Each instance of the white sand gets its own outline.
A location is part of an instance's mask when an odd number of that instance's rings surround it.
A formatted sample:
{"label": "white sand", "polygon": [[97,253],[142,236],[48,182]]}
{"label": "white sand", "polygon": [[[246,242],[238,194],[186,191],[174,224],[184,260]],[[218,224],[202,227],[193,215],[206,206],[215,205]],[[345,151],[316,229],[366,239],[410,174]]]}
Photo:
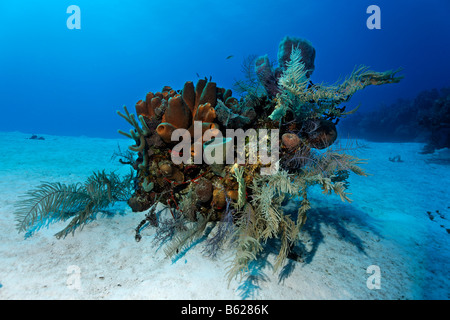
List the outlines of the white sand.
{"label": "white sand", "polygon": [[[371,143],[359,156],[371,159],[364,167],[372,176],[364,178],[352,175],[350,181],[353,203],[342,203],[337,196],[323,196],[319,190],[311,190],[312,208],[302,233],[300,246],[303,253],[303,262],[290,262],[281,274],[273,274],[270,266],[273,261],[273,254],[253,267],[251,280],[233,281],[228,288],[225,266],[230,253],[225,252],[214,261],[201,253],[205,243],[199,242],[174,262],[166,258],[163,250],[154,246],[153,239],[155,231],[152,227],[143,230],[141,243],[134,240],[134,229],[143,218],[145,213],[133,213],[124,203],[116,207],[118,214],[112,217],[101,217],[73,235],[59,241],[54,237],[67,223],[52,224],[24,241],[24,234],[18,234],[15,224],[14,207],[20,200],[20,196],[43,181],[69,183],[82,182],[94,171],[106,169],[126,173],[130,168],[109,160],[119,143],[124,151],[130,141],[74,137],[44,136],[46,140],[28,140],[29,134],[0,132],[0,299],[283,299],[450,299],[450,236],[446,230],[450,228],[449,200],[448,187],[450,166],[424,162],[434,156],[418,154],[423,145],[415,143],[390,144],[386,143]],[[381,289],[369,289],[366,284],[369,265],[379,266],[381,273]],[[390,162],[388,158],[399,154],[404,162]],[[428,210],[435,219],[429,219]]]}

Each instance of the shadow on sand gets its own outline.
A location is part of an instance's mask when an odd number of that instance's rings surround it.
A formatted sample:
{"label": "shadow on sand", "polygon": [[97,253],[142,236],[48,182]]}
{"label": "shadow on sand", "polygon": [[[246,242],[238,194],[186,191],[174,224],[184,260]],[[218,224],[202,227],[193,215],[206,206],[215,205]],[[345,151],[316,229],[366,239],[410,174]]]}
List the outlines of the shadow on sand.
{"label": "shadow on sand", "polygon": [[[295,268],[303,264],[309,264],[313,261],[317,251],[324,241],[325,237],[322,227],[327,227],[333,229],[337,234],[340,240],[347,242],[356,248],[362,255],[366,255],[364,242],[365,241],[352,231],[356,228],[370,230],[373,234],[380,235],[370,224],[371,217],[353,206],[343,203],[338,203],[331,211],[329,207],[318,207],[311,209],[307,212],[308,217],[306,222],[302,229],[302,238],[309,239],[307,245],[300,240],[295,247],[291,249],[291,253],[288,258],[285,264],[279,273],[278,278],[279,283],[283,283],[293,272]],[[267,282],[269,278],[264,271],[273,270],[273,265],[267,260],[271,253],[277,256],[280,245],[278,239],[272,239],[265,244],[261,255],[249,266],[249,270],[238,288],[239,296],[243,299],[251,299],[256,298],[263,282]],[[298,208],[294,203],[290,203],[285,208],[285,214],[291,214],[294,218]]]}

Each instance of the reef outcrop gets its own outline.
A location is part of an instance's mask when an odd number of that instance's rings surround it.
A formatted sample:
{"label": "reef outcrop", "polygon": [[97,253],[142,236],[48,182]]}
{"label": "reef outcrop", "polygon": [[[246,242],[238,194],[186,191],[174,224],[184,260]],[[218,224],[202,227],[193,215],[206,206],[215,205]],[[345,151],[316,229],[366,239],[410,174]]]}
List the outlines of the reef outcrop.
{"label": "reef outcrop", "polygon": [[[320,185],[325,194],[335,192],[345,201],[350,201],[345,190],[347,173],[366,174],[358,166],[360,159],[332,150],[337,138],[336,127],[340,119],[354,113],[356,109],[349,112],[341,104],[348,101],[355,92],[368,86],[399,82],[401,78],[396,76],[397,71],[375,72],[363,67],[357,68],[340,84],[330,86],[313,84],[310,79],[315,67],[315,49],[309,41],[299,38],[285,37],[280,44],[278,54],[278,66],[274,68],[267,55],[255,59],[253,67],[247,74],[251,78],[245,94],[236,99],[231,90],[218,87],[215,83],[202,78],[195,84],[189,80],[179,91],[165,85],[160,92],[148,92],[144,100],[138,101],[135,106],[137,117],[124,107],[125,113],[117,111],[133,128],[128,132],[118,131],[134,141],[130,148],[137,156],[132,165],[136,172],[134,193],[128,203],[135,212],[154,208],[155,203],[163,203],[171,213],[173,221],[164,223],[161,232],[180,234],[168,249],[168,255],[173,254],[204,233],[207,222],[217,221],[220,225],[218,232],[208,243],[212,254],[227,241],[233,242],[236,249],[236,258],[230,270],[230,279],[242,273],[262,248],[261,243],[274,236],[281,240],[280,251],[276,260],[275,269],[280,267],[297,240],[300,229],[306,220],[306,213],[310,207],[307,192],[310,185]],[[282,204],[286,197],[301,198],[297,215],[293,216],[283,213]],[[156,219],[153,209],[145,216],[153,225]],[[173,139],[176,129],[183,129],[182,134]],[[232,131],[236,135],[229,138],[230,129],[241,129]],[[138,226],[136,239],[140,239]],[[180,148],[182,141],[187,147]],[[177,162],[173,158],[185,160]]]}

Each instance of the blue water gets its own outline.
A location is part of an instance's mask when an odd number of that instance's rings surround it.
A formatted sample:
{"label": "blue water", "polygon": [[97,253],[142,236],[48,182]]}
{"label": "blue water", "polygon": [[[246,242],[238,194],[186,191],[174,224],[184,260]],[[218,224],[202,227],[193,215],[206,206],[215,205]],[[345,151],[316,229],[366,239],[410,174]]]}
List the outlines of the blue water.
{"label": "blue water", "polygon": [[[354,95],[350,105],[362,104],[362,111],[372,110],[381,104],[388,104],[399,98],[412,98],[421,90],[446,86],[450,69],[450,2],[446,0],[419,1],[351,0],[286,1],[246,0],[218,1],[204,0],[182,1],[52,0],[42,1],[20,0],[0,0],[0,131],[18,131],[33,134],[79,135],[118,138],[117,129],[128,129],[127,124],[114,112],[124,105],[131,107],[149,91],[159,91],[165,84],[181,90],[183,82],[209,76],[221,87],[231,88],[235,80],[242,78],[241,65],[246,56],[267,54],[275,61],[279,42],[286,35],[307,38],[316,48],[316,68],[311,81],[332,83],[351,72],[355,65],[366,64],[379,72],[403,66],[405,78],[400,84],[368,88]],[[381,10],[381,30],[369,30],[366,26],[367,6],[377,4]],[[81,9],[80,22],[81,29],[68,29],[66,22],[70,15],[66,11],[70,5],[77,5]]]}
{"label": "blue water", "polygon": [[[3,146],[0,168],[4,177],[2,191],[9,190],[9,180],[13,178],[15,186],[34,184],[42,176],[67,181],[89,173],[109,160],[111,145],[116,146],[116,140],[74,138],[80,136],[120,139],[124,138],[117,130],[129,131],[130,125],[115,113],[125,105],[134,113],[134,105],[150,91],[159,91],[167,85],[180,90],[185,82],[212,77],[219,87],[232,88],[235,81],[243,78],[242,64],[249,55],[268,55],[271,61],[276,61],[279,42],[286,36],[307,38],[316,49],[315,70],[310,80],[315,83],[333,83],[351,73],[355,66],[364,64],[379,72],[402,67],[404,79],[400,83],[368,87],[356,93],[346,105],[348,111],[361,104],[359,112],[367,113],[399,99],[414,99],[421,91],[450,86],[450,1],[362,0],[190,0],[155,1],[147,0],[49,0],[43,1],[21,0],[0,0],[0,130]],[[415,285],[413,289],[404,288],[405,296],[449,299],[448,254],[448,194],[444,180],[448,177],[449,156],[443,159],[418,154],[421,148],[415,146],[377,143],[377,150],[368,150],[375,174],[367,178],[357,177],[352,185],[354,203],[347,208],[317,200],[315,204],[336,208],[340,215],[327,215],[319,206],[305,228],[313,237],[315,249],[323,240],[319,222],[335,228],[345,241],[353,241],[359,249],[359,239],[350,232],[343,232],[346,222],[361,212],[361,219],[382,229],[382,234],[400,248],[399,252],[411,258],[411,264],[386,266],[395,273],[386,273],[386,288],[394,288],[399,282],[394,277],[401,271],[406,270],[402,277]],[[253,265],[254,274],[237,288],[241,297],[252,298],[254,292],[263,287],[256,276],[263,266]],[[371,4],[381,8],[381,29],[370,30],[365,23],[370,15],[366,11]],[[80,7],[80,29],[68,29],[67,21],[72,13],[66,11],[71,4]],[[10,192],[1,197],[7,213],[11,207]],[[2,277],[0,291],[8,290],[11,279]],[[35,141],[24,138],[33,134],[46,137],[46,141]],[[388,158],[402,155],[403,163],[391,162]],[[378,241],[368,237],[367,241],[377,248]],[[77,158],[69,167],[65,161]],[[184,251],[178,257],[188,261]],[[377,192],[357,192],[366,188]],[[19,150],[32,155],[25,158]],[[19,131],[17,135],[4,132]],[[383,296],[397,296],[390,292]],[[63,149],[68,144],[74,148]],[[89,147],[82,140],[89,140]],[[72,137],[60,138],[51,135]]]}

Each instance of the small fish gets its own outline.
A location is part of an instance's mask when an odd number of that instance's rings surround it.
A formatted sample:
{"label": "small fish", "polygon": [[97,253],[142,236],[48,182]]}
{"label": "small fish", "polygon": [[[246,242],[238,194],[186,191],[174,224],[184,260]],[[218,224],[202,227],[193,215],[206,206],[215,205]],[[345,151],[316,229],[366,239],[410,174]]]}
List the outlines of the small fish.
{"label": "small fish", "polygon": [[230,59],[234,57],[235,56],[231,55],[227,57],[226,60]]}
{"label": "small fish", "polygon": [[198,73],[197,72],[196,74],[199,79],[200,77]]}

